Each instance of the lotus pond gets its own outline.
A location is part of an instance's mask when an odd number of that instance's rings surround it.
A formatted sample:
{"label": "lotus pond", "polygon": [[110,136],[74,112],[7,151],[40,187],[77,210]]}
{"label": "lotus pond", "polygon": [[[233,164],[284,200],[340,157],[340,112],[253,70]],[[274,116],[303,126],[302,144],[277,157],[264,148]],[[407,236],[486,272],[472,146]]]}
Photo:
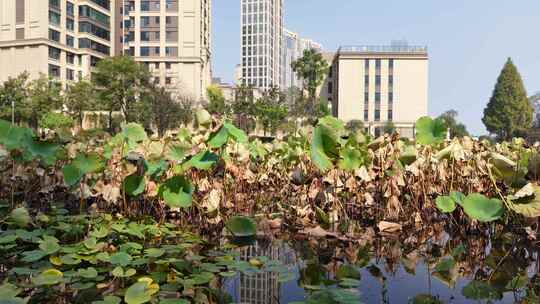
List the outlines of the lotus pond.
{"label": "lotus pond", "polygon": [[36,135],[33,130],[0,121],[0,303],[90,303],[94,304],[191,303],[492,303],[539,303],[538,222],[540,215],[540,145],[531,145],[520,139],[497,144],[465,138],[446,140],[442,122],[426,117],[417,121],[416,142],[391,133],[377,138],[345,129],[343,122],[331,117],[321,118],[315,126],[267,144],[251,137],[227,120],[221,120],[200,109],[195,124],[163,138],[149,135],[141,125],[127,123],[118,134],[71,135],[59,134]]}

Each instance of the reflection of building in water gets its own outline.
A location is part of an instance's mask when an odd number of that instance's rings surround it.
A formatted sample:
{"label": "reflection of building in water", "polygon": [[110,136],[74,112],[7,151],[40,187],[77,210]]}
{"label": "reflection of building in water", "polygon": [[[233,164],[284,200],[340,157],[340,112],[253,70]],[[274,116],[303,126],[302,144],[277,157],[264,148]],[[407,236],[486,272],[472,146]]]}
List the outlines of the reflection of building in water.
{"label": "reflection of building in water", "polygon": [[[280,295],[280,284],[278,280],[279,275],[277,273],[263,272],[249,275],[241,274],[234,279],[233,286],[229,291],[234,293],[235,302],[241,304],[266,304],[279,303]],[[244,261],[248,261],[252,258],[265,256],[271,260],[278,261],[285,266],[290,265],[294,265],[295,261],[295,254],[293,250],[288,247],[285,243],[269,244],[261,244],[257,242],[255,245],[244,247],[240,249],[240,259]]]}

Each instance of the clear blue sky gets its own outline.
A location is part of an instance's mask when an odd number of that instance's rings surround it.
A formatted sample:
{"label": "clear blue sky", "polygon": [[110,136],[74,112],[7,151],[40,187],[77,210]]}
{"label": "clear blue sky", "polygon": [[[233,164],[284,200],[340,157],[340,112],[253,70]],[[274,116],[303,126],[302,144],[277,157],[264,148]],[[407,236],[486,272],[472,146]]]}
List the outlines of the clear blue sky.
{"label": "clear blue sky", "polygon": [[[484,108],[488,101],[497,77],[507,57],[512,57],[523,78],[529,96],[540,90],[540,0],[390,0],[378,1],[356,0],[285,0],[285,27],[320,42],[327,51],[335,51],[340,45],[361,44],[387,44],[394,39],[406,39],[411,44],[428,45],[430,58],[429,114],[436,115],[453,108],[459,112],[459,117],[473,134],[482,134],[486,132],[481,120]],[[227,81],[232,81],[235,66],[240,60],[240,0],[213,0],[213,71],[215,77],[221,77]]]}

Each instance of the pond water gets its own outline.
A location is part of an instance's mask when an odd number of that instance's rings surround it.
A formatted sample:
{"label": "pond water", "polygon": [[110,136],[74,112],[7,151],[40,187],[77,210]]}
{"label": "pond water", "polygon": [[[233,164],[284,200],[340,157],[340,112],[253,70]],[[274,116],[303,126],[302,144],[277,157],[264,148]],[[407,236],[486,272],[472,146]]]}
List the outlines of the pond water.
{"label": "pond water", "polygon": [[[239,274],[224,281],[223,289],[232,297],[234,303],[288,303],[307,300],[311,297],[311,303],[522,303],[540,303],[539,254],[539,247],[530,242],[523,242],[510,235],[495,239],[481,237],[449,238],[447,234],[437,238],[430,237],[420,241],[421,237],[411,236],[412,242],[402,241],[390,238],[376,238],[372,240],[348,243],[330,239],[320,240],[259,240],[248,246],[241,247],[239,259],[246,260],[262,256],[278,261],[290,271],[288,280],[283,280],[275,273],[263,272],[249,275]],[[357,296],[357,299],[342,302],[317,299],[316,290],[334,290],[338,289]],[[343,277],[353,278],[345,288],[337,287]]]}

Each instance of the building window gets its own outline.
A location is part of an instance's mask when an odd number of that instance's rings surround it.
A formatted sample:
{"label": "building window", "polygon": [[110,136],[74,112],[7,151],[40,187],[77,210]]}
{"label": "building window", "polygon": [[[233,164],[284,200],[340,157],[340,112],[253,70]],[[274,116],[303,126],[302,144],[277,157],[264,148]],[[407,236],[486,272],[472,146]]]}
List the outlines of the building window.
{"label": "building window", "polygon": [[150,17],[144,16],[142,16],[141,19],[141,26],[149,26],[150,22]]}
{"label": "building window", "polygon": [[159,70],[160,66],[160,63],[156,62],[154,65],[154,68],[157,70]]}
{"label": "building window", "polygon": [[49,46],[48,51],[50,60],[51,59],[56,60],[60,60],[61,54],[61,50],[57,48]]}
{"label": "building window", "polygon": [[74,31],[75,27],[74,29],[74,20],[69,18],[66,18],[66,28],[70,31]]}
{"label": "building window", "polygon": [[110,34],[109,30],[100,27],[94,24],[89,22],[83,21],[84,22],[79,22],[79,32],[84,33],[88,33],[105,40],[109,40],[110,38]]}
{"label": "building window", "polygon": [[165,83],[168,85],[172,84],[172,78],[170,77],[166,77],[166,79]]}
{"label": "building window", "polygon": [[368,109],[365,109],[364,112],[364,121],[368,121],[369,119],[369,113]]}
{"label": "building window", "polygon": [[16,22],[17,24],[21,24],[25,23],[25,0],[16,0]]}
{"label": "building window", "polygon": [[166,42],[177,42],[178,40],[178,32],[176,31],[167,31],[166,34]]}
{"label": "building window", "polygon": [[56,78],[60,78],[60,67],[55,65],[49,64],[48,67],[48,73],[50,77]]}
{"label": "building window", "polygon": [[55,30],[49,29],[49,40],[55,41],[56,42],[60,42],[60,32],[59,32]]}
{"label": "building window", "polygon": [[333,82],[329,82],[328,85],[328,94],[332,94],[332,88],[333,90],[332,83]]}
{"label": "building window", "polygon": [[101,24],[106,27],[109,28],[110,24],[110,20],[109,16],[98,11],[93,8],[86,5],[82,5],[80,6],[79,7],[79,17],[86,17]]}
{"label": "building window", "polygon": [[375,115],[374,120],[376,121],[380,121],[380,111],[379,109],[375,109]]}
{"label": "building window", "polygon": [[66,45],[71,46],[69,47],[74,47],[74,37],[67,35],[66,36]]}
{"label": "building window", "polygon": [[75,54],[67,52],[66,55],[66,62],[69,64],[75,64]]}
{"label": "building window", "polygon": [[369,70],[370,64],[369,59],[365,59],[365,70]]}
{"label": "building window", "polygon": [[60,26],[61,18],[60,14],[56,12],[52,11],[49,11],[49,24],[53,25],[54,26]]}
{"label": "building window", "polygon": [[66,69],[66,79],[69,80],[75,80],[75,75],[74,70],[68,69]]}
{"label": "building window", "polygon": [[393,111],[394,110],[390,109],[388,111],[388,121],[392,121],[393,119]]}
{"label": "building window", "polygon": [[170,57],[174,57],[178,56],[178,48],[176,47],[167,47],[165,48],[166,52],[166,56]]}
{"label": "building window", "polygon": [[56,9],[60,10],[60,0],[49,0],[49,6]]}
{"label": "building window", "polygon": [[66,4],[66,11],[67,15],[73,17],[74,15],[74,4],[68,1]]}
{"label": "building window", "polygon": [[79,38],[79,48],[82,48],[91,49],[106,55],[110,55],[110,48],[107,46],[89,39],[85,38],[81,38],[80,40]]}

